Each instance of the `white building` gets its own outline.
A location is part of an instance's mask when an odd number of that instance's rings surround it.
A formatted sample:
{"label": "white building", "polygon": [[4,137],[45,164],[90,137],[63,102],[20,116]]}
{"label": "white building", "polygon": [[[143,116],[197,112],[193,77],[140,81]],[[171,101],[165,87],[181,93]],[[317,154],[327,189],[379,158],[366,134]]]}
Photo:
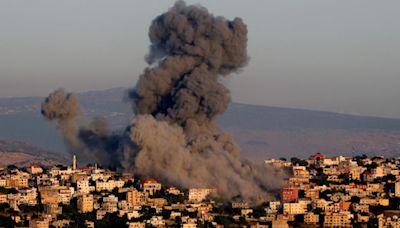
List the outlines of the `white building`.
{"label": "white building", "polygon": [[189,189],[189,194],[188,198],[190,202],[194,202],[197,203],[202,201],[206,199],[210,194],[215,193],[216,193],[216,189],[214,188],[193,188]]}
{"label": "white building", "polygon": [[101,191],[105,190],[106,191],[111,191],[115,188],[122,188],[124,184],[124,181],[120,180],[120,181],[113,180],[105,181],[97,180],[96,183],[96,191],[100,192]]}
{"label": "white building", "polygon": [[38,196],[37,189],[35,188],[29,188],[27,189],[23,189],[19,190],[20,197],[19,200],[19,204],[37,205],[37,197]]}
{"label": "white building", "polygon": [[28,167],[27,170],[29,173],[34,174],[39,174],[43,172],[43,170],[40,166],[34,165],[32,165]]}
{"label": "white building", "polygon": [[301,203],[284,203],[283,206],[283,210],[284,214],[296,215],[297,214],[303,214],[307,213],[307,204]]}
{"label": "white building", "polygon": [[106,197],[103,197],[103,200],[102,209],[108,213],[113,213],[118,211],[118,206],[117,208],[118,202],[118,197],[117,197],[113,195],[110,195]]}

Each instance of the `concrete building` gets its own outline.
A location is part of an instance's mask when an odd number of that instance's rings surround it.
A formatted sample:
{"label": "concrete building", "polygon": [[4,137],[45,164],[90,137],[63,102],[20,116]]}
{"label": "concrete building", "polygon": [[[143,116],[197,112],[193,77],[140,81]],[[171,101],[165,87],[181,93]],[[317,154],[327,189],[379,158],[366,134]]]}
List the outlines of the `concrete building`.
{"label": "concrete building", "polygon": [[304,223],[309,224],[318,224],[319,222],[319,214],[315,214],[311,212],[304,215]]}
{"label": "concrete building", "polygon": [[298,198],[298,189],[290,187],[286,188],[283,188],[280,192],[280,198],[283,203],[289,203],[296,202]]}
{"label": "concrete building", "polygon": [[86,178],[85,180],[80,180],[76,182],[77,189],[77,193],[80,194],[84,194],[82,195],[90,193],[90,189],[89,182]]}
{"label": "concrete building", "polygon": [[340,213],[331,213],[325,214],[324,219],[324,227],[352,227],[351,222],[351,218],[353,217],[351,213],[346,213],[342,212]]}
{"label": "concrete building", "polygon": [[396,182],[395,185],[395,195],[396,197],[400,197],[400,182]]}
{"label": "concrete building", "polygon": [[82,213],[92,212],[93,210],[93,206],[94,202],[92,193],[87,195],[83,195],[78,197],[77,205],[78,209],[79,212]]}
{"label": "concrete building", "polygon": [[303,214],[307,213],[307,204],[299,203],[284,203],[283,206],[283,210],[284,214],[288,214],[292,215]]}
{"label": "concrete building", "polygon": [[139,192],[138,190],[134,189],[131,190],[126,192],[126,198],[129,205],[134,206],[140,206],[145,204],[148,197],[148,193],[144,192]]}
{"label": "concrete building", "polygon": [[210,194],[215,193],[216,193],[216,189],[214,188],[190,188],[189,190],[189,194],[188,198],[190,202],[200,202],[206,199]]}
{"label": "concrete building", "polygon": [[34,174],[39,174],[43,172],[43,170],[40,166],[34,165],[32,165],[28,167],[27,170],[29,173]]}
{"label": "concrete building", "polygon": [[45,219],[33,219],[29,221],[29,228],[49,228],[49,221]]}
{"label": "concrete building", "polygon": [[148,195],[153,195],[157,192],[161,190],[161,184],[156,181],[157,180],[151,179],[147,179],[142,182],[143,190],[144,192],[148,192],[150,194]]}

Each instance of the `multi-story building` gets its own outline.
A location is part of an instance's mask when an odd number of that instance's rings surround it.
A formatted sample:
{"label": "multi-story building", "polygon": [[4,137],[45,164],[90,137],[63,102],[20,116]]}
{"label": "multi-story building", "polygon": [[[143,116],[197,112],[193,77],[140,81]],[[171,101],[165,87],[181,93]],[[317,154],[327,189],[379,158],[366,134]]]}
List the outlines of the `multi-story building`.
{"label": "multi-story building", "polygon": [[162,185],[155,180],[153,179],[147,179],[142,182],[143,190],[144,192],[148,192],[150,194],[148,195],[153,195],[157,192],[161,190]]}
{"label": "multi-story building", "polygon": [[188,198],[190,202],[200,202],[206,199],[210,194],[215,193],[216,193],[217,190],[214,188],[190,188]]}
{"label": "multi-story building", "polygon": [[106,197],[103,197],[103,200],[102,209],[108,213],[113,213],[117,211],[118,197],[117,197],[113,195],[110,195]]}
{"label": "multi-story building", "polygon": [[324,227],[352,227],[351,223],[351,219],[353,216],[351,213],[347,212],[348,213],[342,212],[338,213],[329,213],[325,214],[324,219]]}
{"label": "multi-story building", "polygon": [[39,174],[43,172],[43,170],[40,166],[34,165],[32,165],[28,167],[27,170],[29,173],[34,174]]}
{"label": "multi-story building", "polygon": [[138,206],[143,205],[145,204],[148,197],[148,193],[146,192],[141,192],[135,189],[133,189],[131,190],[126,192],[126,198],[129,205],[134,206]]}
{"label": "multi-story building", "polygon": [[283,206],[283,210],[284,214],[296,215],[297,214],[306,214],[307,212],[307,204],[301,203],[284,203]]}
{"label": "multi-story building", "polygon": [[101,191],[111,191],[115,188],[122,188],[124,184],[124,181],[109,180],[107,181],[97,180],[95,184],[96,184],[96,191],[100,192]]}
{"label": "multi-story building", "polygon": [[304,223],[309,224],[318,224],[319,222],[319,214],[315,214],[311,212],[304,215]]}
{"label": "multi-story building", "polygon": [[297,188],[289,187],[287,188],[283,188],[280,192],[280,198],[283,203],[289,203],[296,202],[298,199],[298,194],[299,190]]}
{"label": "multi-story building", "polygon": [[77,189],[77,193],[80,194],[86,194],[90,193],[90,187],[89,182],[86,178],[85,180],[78,180],[76,183]]}
{"label": "multi-story building", "polygon": [[92,212],[93,211],[93,207],[94,203],[93,196],[92,194],[85,194],[87,195],[82,195],[78,197],[77,205],[78,209],[79,212],[82,213]]}

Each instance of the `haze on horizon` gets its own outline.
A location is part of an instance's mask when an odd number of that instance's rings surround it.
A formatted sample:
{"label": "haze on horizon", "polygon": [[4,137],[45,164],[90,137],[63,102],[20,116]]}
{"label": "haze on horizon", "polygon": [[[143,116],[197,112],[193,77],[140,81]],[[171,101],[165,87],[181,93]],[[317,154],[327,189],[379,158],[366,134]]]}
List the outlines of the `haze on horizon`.
{"label": "haze on horizon", "polygon": [[[250,2],[237,0],[211,1],[199,1],[187,0],[190,4],[199,2],[215,15],[222,15],[230,19],[236,16],[242,17],[249,30],[248,52],[251,59],[249,65],[243,71],[227,80],[234,101],[255,104],[331,111],[345,113],[400,118],[400,43],[399,16],[400,2],[394,0],[385,2],[369,0],[339,1],[325,1],[311,0],[289,1],[276,0],[272,1],[259,0]],[[44,96],[60,86],[75,92],[122,87],[132,87],[146,66],[144,59],[150,43],[146,34],[152,19],[173,5],[174,1],[131,1],[127,0],[107,1],[103,0],[83,1],[74,0],[64,1],[39,0],[35,1],[4,0],[0,2],[0,97],[27,96]]]}

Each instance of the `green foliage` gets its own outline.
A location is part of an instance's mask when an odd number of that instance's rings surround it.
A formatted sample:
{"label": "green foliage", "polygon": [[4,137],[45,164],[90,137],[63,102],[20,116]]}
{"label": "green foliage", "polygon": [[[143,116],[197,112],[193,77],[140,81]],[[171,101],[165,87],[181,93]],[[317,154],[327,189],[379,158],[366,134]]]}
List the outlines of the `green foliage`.
{"label": "green foliage", "polygon": [[16,224],[15,223],[10,217],[0,216],[0,227],[11,228],[15,227]]}
{"label": "green foliage", "polygon": [[230,227],[232,226],[234,222],[233,222],[232,218],[231,218],[227,216],[216,216],[215,218],[215,222],[216,222],[221,225],[223,225],[225,227]]}
{"label": "green foliage", "polygon": [[354,203],[360,203],[360,197],[356,196],[352,196],[351,198],[351,202]]}
{"label": "green foliage", "polygon": [[373,162],[370,164],[364,166],[366,167],[368,171],[372,171],[370,170],[374,169],[378,167],[378,164],[375,162]]}
{"label": "green foliage", "polygon": [[103,228],[116,227],[120,228],[125,227],[127,227],[127,221],[128,221],[126,216],[122,217],[119,217],[116,212],[111,214],[106,214],[104,218],[103,219],[99,221],[95,221],[95,227],[98,228]]}
{"label": "green foliage", "polygon": [[21,204],[23,205],[19,205],[19,208],[22,212],[27,213],[31,212],[35,212],[39,213],[40,211],[39,205],[31,206],[32,205]]}
{"label": "green foliage", "polygon": [[323,209],[321,208],[315,208],[315,210],[314,208],[312,212],[315,214],[322,214],[323,213]]}
{"label": "green foliage", "polygon": [[308,166],[308,162],[304,160],[302,160],[296,157],[293,157],[289,160],[291,160],[292,165]]}
{"label": "green foliage", "polygon": [[18,169],[18,167],[14,165],[8,165],[7,167],[7,171],[8,170]]}
{"label": "green foliage", "polygon": [[19,192],[14,188],[8,188],[0,187],[0,193],[11,194],[15,194]]}
{"label": "green foliage", "polygon": [[188,201],[188,197],[183,194],[181,195],[167,194],[166,197],[167,200],[173,204],[180,203],[184,203],[187,199]]}
{"label": "green foliage", "polygon": [[1,203],[0,206],[0,211],[5,211],[6,209],[10,208],[10,205],[7,203]]}
{"label": "green foliage", "polygon": [[130,181],[125,182],[123,188],[133,187],[134,186],[134,182],[132,180],[128,180]]}
{"label": "green foliage", "polygon": [[319,173],[316,177],[317,177],[316,182],[319,186],[323,186],[324,185],[329,186],[329,181],[326,179],[328,179],[328,175],[327,175],[323,173]]}

